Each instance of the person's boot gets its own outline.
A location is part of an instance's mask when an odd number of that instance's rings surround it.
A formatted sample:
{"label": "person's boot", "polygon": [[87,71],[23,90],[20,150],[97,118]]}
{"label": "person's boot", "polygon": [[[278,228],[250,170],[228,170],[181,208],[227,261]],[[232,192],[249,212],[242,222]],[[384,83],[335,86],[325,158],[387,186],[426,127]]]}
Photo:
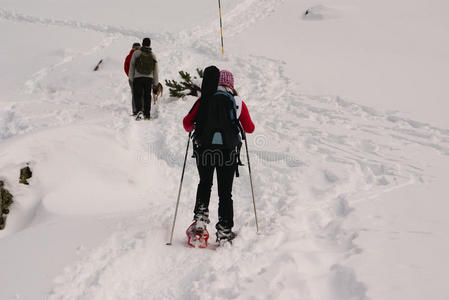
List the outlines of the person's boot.
{"label": "person's boot", "polygon": [[139,121],[143,119],[144,117],[144,115],[142,111],[140,111],[137,113],[136,120],[137,121]]}
{"label": "person's boot", "polygon": [[194,219],[193,228],[195,232],[202,234],[206,229],[207,224],[211,223],[207,215],[199,213],[201,214],[195,214]]}
{"label": "person's boot", "polygon": [[235,237],[236,236],[234,232],[233,233],[230,227],[227,227],[219,223],[217,223],[216,225],[217,233],[216,231],[217,242],[220,242],[220,244],[224,242],[227,242],[232,243],[232,241]]}

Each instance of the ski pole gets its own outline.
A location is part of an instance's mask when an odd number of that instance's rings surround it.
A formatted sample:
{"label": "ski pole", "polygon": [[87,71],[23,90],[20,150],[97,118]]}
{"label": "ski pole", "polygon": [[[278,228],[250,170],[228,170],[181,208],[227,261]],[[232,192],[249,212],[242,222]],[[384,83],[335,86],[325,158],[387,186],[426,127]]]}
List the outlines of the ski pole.
{"label": "ski pole", "polygon": [[224,55],[224,51],[223,36],[223,28],[222,23],[221,6],[221,0],[218,0],[219,8],[220,27],[221,40],[222,50],[222,55]]}
{"label": "ski pole", "polygon": [[246,135],[242,130],[243,133],[242,136],[245,142],[245,146],[246,150],[247,158],[249,173],[251,189],[255,217],[256,227],[256,231],[258,234],[259,229],[258,224],[258,220],[257,215],[255,198],[254,194],[254,190],[253,185],[251,168],[250,163],[248,147]]}
{"label": "ski pole", "polygon": [[175,211],[173,223],[171,232],[170,241],[165,245],[171,245],[173,237],[176,220],[179,204],[182,187],[187,158],[189,145],[191,136],[191,132],[189,132],[188,139],[183,167],[178,194]]}

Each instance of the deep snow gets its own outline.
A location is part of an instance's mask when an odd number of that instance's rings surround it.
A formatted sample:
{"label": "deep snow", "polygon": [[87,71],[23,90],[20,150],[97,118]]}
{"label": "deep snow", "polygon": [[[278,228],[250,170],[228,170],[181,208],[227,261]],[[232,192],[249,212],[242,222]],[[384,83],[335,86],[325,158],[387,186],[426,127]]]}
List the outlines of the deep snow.
{"label": "deep snow", "polygon": [[[278,6],[273,14],[250,28],[244,33],[233,37],[230,45],[232,53],[241,52],[273,57],[286,62],[285,71],[288,77],[301,84],[302,93],[311,94],[324,93],[343,96],[355,102],[384,110],[394,111],[410,118],[445,128],[449,128],[449,121],[447,117],[449,92],[446,87],[447,70],[449,66],[449,37],[448,33],[449,23],[446,13],[448,6],[447,1],[441,0],[419,1],[401,1],[307,0],[287,0]],[[311,12],[304,16],[306,10]]]}
{"label": "deep snow", "polygon": [[[0,299],[406,299],[444,299],[449,293],[443,277],[449,266],[445,257],[449,246],[445,179],[449,166],[449,132],[443,108],[417,99],[421,92],[440,104],[447,94],[440,86],[448,60],[446,36],[439,34],[445,21],[440,14],[447,5],[435,0],[430,5],[414,1],[360,3],[352,0],[333,1],[245,0],[223,1],[225,33],[225,56],[221,58],[216,3],[204,0],[192,3],[137,1],[135,7],[103,0],[81,2],[44,0],[39,2],[0,0],[1,65],[7,72],[0,73],[0,174],[16,198],[5,230],[0,232]],[[147,35],[153,38],[153,48],[161,63],[161,78],[175,78],[179,70],[191,71],[212,64],[233,71],[238,89],[248,106],[257,128],[249,140],[260,228],[260,234],[256,234],[247,169],[242,168],[234,187],[235,220],[238,237],[232,247],[202,250],[186,248],[184,231],[191,221],[197,178],[194,162],[189,157],[173,246],[167,246],[187,139],[180,123],[195,99],[174,100],[165,95],[153,109],[153,121],[136,123],[129,116],[131,95],[121,66],[131,44]],[[427,45],[442,44],[437,50],[411,41],[409,32],[419,26],[435,33],[426,37]],[[29,161],[35,174],[28,187],[17,184],[18,170]],[[380,41],[390,29],[397,35],[387,50]],[[212,222],[216,222],[217,199],[214,195],[211,202]],[[419,73],[393,66],[414,64]],[[432,6],[431,14],[409,14]],[[98,73],[91,70],[101,58],[104,62]],[[157,13],[147,20],[144,13],[157,7]],[[411,47],[417,56],[399,55]],[[435,76],[428,78],[426,68]]]}

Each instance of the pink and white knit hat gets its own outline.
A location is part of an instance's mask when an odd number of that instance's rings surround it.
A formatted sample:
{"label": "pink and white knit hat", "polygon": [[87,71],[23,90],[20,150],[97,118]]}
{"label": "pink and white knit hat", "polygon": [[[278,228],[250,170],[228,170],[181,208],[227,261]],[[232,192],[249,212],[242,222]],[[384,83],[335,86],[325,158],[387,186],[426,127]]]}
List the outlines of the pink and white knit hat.
{"label": "pink and white knit hat", "polygon": [[233,74],[229,71],[225,70],[221,70],[220,73],[219,81],[219,85],[222,86],[228,87],[234,90],[234,79]]}

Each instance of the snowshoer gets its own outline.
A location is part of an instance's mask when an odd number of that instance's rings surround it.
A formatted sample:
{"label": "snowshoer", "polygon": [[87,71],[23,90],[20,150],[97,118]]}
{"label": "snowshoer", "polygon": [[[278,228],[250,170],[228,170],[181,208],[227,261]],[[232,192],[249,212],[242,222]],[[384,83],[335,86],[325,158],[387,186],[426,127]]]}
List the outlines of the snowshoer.
{"label": "snowshoer", "polygon": [[126,74],[128,77],[128,81],[131,89],[132,101],[132,115],[135,116],[136,116],[138,112],[137,110],[136,101],[134,97],[133,88],[133,84],[132,82],[129,78],[129,72],[131,60],[133,53],[137,50],[139,50],[141,46],[140,43],[134,43],[132,46],[132,48],[129,53],[125,59],[124,64],[124,70]]}
{"label": "snowshoer", "polygon": [[[158,77],[158,63],[155,55],[152,51],[150,38],[144,38],[142,42],[142,47],[134,52],[131,59],[129,73],[129,79],[133,84],[133,93],[136,104],[137,115],[136,119],[139,120],[143,118],[150,119],[151,103],[151,95],[152,91],[157,91],[157,87],[159,82]],[[141,100],[143,95],[143,101]]]}
{"label": "snowshoer", "polygon": [[[200,178],[197,190],[194,212],[194,221],[187,231],[190,245],[190,239],[198,230],[200,234],[204,232],[208,235],[206,224],[210,223],[209,216],[209,206],[214,170],[217,172],[218,192],[219,199],[218,222],[215,226],[217,230],[216,236],[218,241],[231,241],[236,235],[231,231],[234,225],[233,214],[232,185],[239,161],[238,153],[241,145],[240,129],[248,133],[253,133],[255,127],[251,119],[246,104],[238,97],[234,87],[234,79],[231,72],[224,70],[220,71],[214,65],[205,69],[201,90],[201,97],[197,100],[188,114],[183,121],[183,125],[186,131],[190,132],[195,129],[193,136],[194,153]],[[189,237],[189,229],[192,234]]]}

